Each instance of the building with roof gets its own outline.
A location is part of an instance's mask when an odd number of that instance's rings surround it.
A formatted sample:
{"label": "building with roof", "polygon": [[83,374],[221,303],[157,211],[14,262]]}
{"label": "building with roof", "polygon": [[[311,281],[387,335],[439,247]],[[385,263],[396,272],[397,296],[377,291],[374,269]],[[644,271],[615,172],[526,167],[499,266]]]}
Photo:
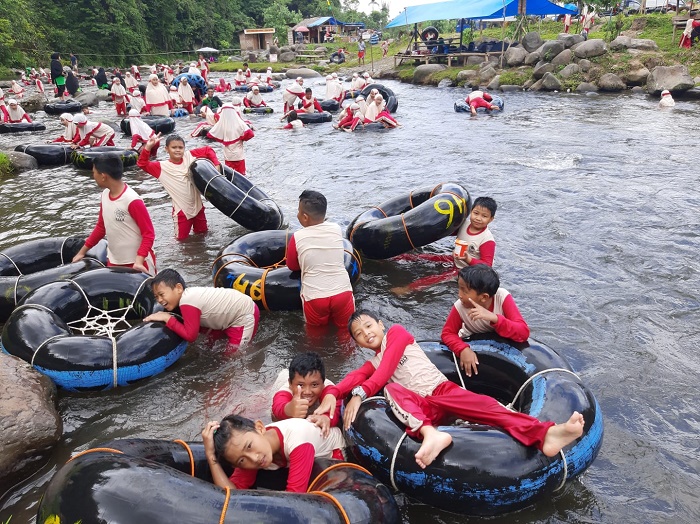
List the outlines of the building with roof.
{"label": "building with roof", "polygon": [[323,43],[325,33],[338,34],[346,31],[346,29],[361,30],[365,27],[365,23],[349,23],[338,21],[333,17],[326,16],[324,17],[315,17],[307,18],[295,24],[288,32],[288,40],[290,44],[295,43],[300,43],[300,39],[305,43]]}
{"label": "building with roof", "polygon": [[240,47],[242,51],[255,51],[268,49],[272,44],[275,32],[275,28],[250,28],[239,32]]}

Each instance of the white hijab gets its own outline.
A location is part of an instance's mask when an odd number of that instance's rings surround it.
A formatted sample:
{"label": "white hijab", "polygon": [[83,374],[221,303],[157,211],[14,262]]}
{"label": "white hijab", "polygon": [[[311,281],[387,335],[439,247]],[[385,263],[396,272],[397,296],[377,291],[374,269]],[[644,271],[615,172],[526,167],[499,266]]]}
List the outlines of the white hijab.
{"label": "white hijab", "polygon": [[215,114],[209,106],[203,105],[201,108],[200,113],[205,119],[206,123],[210,126],[216,125]]}
{"label": "white hijab", "polygon": [[10,90],[16,94],[20,94],[24,92],[26,90],[21,86],[14,80],[12,80],[12,82]]}
{"label": "white hijab", "polygon": [[147,105],[156,105],[170,102],[170,96],[167,89],[162,83],[158,82],[158,84],[154,86],[151,81],[153,78],[158,79],[157,75],[150,75],[145,95]]}
{"label": "white hijab", "polygon": [[245,83],[247,80],[247,78],[242,70],[243,69],[238,69],[234,79],[237,82],[241,82]]}
{"label": "white hijab", "polygon": [[65,130],[62,136],[63,136],[64,140],[69,142],[73,140],[76,131],[76,127],[73,121],[73,115],[69,113],[64,113],[60,115],[60,119],[67,121],[67,126],[66,124]]}
{"label": "white hijab", "polygon": [[[26,113],[24,109],[19,105],[15,99],[8,99],[8,107],[9,117],[11,121],[16,122],[20,121]],[[13,104],[15,105],[13,109]]]}
{"label": "white hijab", "polygon": [[261,104],[263,100],[258,88],[258,90],[252,90],[248,93],[247,93],[246,97],[252,104],[257,106]]}
{"label": "white hijab", "polygon": [[138,87],[138,82],[135,78],[130,75],[132,74],[128,72],[126,73],[125,74],[125,87],[128,89]]}
{"label": "white hijab", "polygon": [[132,136],[137,135],[146,140],[155,134],[152,128],[145,122],[141,119],[139,110],[134,109],[129,110],[129,123]]}
{"label": "white hijab", "polygon": [[[136,90],[130,98],[130,103],[132,108],[140,112],[145,106],[145,102],[140,94],[140,91]],[[138,95],[135,93],[139,93]]]}
{"label": "white hijab", "polygon": [[219,111],[219,119],[209,131],[208,136],[220,142],[225,146],[229,145],[241,139],[243,135],[249,128],[232,104],[228,103],[222,106]]}
{"label": "white hijab", "polygon": [[335,79],[331,79],[326,82],[326,98],[337,99],[343,91],[343,89],[339,82]]}
{"label": "white hijab", "polygon": [[113,81],[111,89],[111,93],[118,97],[123,97],[126,95],[126,91],[124,87],[120,82],[118,83]]}
{"label": "white hijab", "polygon": [[73,117],[73,122],[80,134],[81,139],[83,139],[90,133],[96,129],[100,124],[100,122],[94,122],[88,121],[87,117],[83,114],[78,114]]}
{"label": "white hijab", "polygon": [[186,103],[194,102],[195,96],[193,91],[189,83],[185,82],[183,77],[180,82],[177,90],[180,97],[183,102]]}
{"label": "white hijab", "polygon": [[365,97],[356,97],[356,102],[358,105],[362,114],[364,115],[366,113],[368,105],[364,98]]}

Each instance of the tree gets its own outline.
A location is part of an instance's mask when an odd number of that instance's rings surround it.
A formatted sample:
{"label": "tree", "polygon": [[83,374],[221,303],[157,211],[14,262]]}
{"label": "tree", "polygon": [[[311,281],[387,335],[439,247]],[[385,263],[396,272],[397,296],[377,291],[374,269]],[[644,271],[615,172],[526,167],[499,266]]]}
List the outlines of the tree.
{"label": "tree", "polygon": [[283,0],[274,0],[270,6],[263,11],[263,18],[265,27],[271,27],[275,28],[278,40],[282,41],[286,41],[287,29],[290,24],[297,23],[302,20],[302,16],[299,12],[291,11]]}

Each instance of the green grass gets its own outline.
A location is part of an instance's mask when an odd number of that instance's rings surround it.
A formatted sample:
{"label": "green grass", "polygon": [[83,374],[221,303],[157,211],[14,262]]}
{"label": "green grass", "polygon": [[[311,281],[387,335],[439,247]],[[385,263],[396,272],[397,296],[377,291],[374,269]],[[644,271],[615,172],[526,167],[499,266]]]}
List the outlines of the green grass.
{"label": "green grass", "polygon": [[499,81],[500,85],[516,85],[520,86],[524,85],[526,81],[530,79],[532,75],[532,69],[526,70],[504,70],[500,75]]}
{"label": "green grass", "polygon": [[[14,168],[6,154],[0,153],[0,177],[10,174],[14,173]],[[3,523],[6,524],[8,523]]]}

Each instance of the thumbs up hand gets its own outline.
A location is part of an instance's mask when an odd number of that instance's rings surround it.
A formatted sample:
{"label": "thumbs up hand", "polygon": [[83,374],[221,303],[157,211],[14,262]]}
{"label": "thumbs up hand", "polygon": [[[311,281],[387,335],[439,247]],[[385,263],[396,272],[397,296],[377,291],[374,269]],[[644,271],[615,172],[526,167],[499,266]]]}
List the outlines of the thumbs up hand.
{"label": "thumbs up hand", "polygon": [[309,403],[308,399],[301,398],[302,388],[300,384],[294,392],[292,400],[285,406],[284,412],[291,418],[306,418],[308,413]]}

